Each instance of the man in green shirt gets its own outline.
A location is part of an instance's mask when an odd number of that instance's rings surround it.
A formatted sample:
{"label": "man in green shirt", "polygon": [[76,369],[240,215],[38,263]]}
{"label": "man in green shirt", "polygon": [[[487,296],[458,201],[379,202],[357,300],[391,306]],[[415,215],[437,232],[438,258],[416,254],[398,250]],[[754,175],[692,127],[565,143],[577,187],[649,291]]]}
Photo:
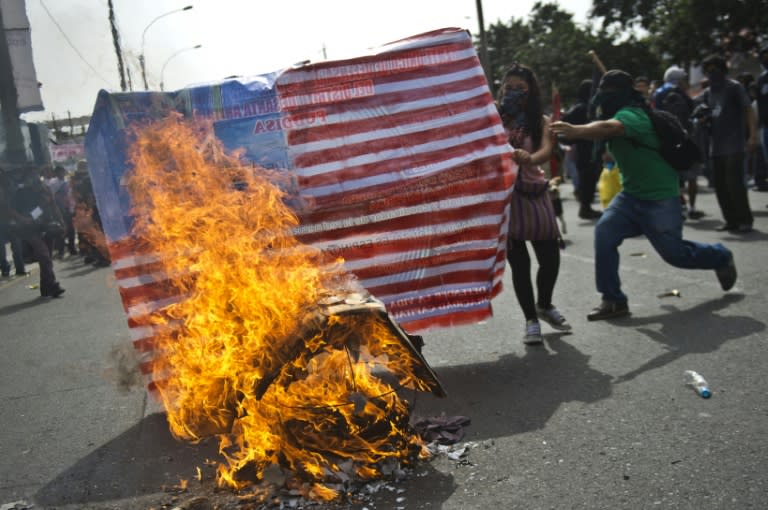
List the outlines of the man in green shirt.
{"label": "man in green shirt", "polygon": [[602,302],[587,315],[588,320],[600,320],[629,315],[628,299],[621,289],[618,248],[625,238],[645,235],[663,259],[673,266],[688,269],[714,269],[722,288],[727,291],[735,284],[737,275],[732,253],[721,244],[704,244],[682,239],[682,212],[679,197],[679,176],[658,151],[660,143],[649,117],[649,111],[643,97],[633,88],[635,82],[627,72],[612,69],[603,76],[597,93],[593,99],[599,120],[583,125],[573,125],[563,122],[556,122],[551,125],[552,132],[570,139],[608,140],[607,147],[620,169],[623,190],[614,197],[595,227],[595,265],[597,289],[602,295]]}

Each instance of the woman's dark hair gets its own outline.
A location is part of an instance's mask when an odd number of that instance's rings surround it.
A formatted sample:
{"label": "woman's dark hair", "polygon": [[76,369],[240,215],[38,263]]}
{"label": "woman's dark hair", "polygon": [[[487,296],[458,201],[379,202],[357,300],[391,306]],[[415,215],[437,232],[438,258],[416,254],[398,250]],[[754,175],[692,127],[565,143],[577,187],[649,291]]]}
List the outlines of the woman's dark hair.
{"label": "woman's dark hair", "polygon": [[[499,90],[497,96],[497,101],[499,105],[506,91],[504,84],[509,77],[516,76],[524,80],[528,86],[528,98],[526,103],[525,112],[529,134],[532,138],[534,149],[538,149],[541,146],[543,125],[542,119],[543,113],[540,88],[535,74],[531,68],[519,63],[513,63],[505,70],[502,81],[502,85]],[[506,122],[505,116],[502,112],[502,120]]]}

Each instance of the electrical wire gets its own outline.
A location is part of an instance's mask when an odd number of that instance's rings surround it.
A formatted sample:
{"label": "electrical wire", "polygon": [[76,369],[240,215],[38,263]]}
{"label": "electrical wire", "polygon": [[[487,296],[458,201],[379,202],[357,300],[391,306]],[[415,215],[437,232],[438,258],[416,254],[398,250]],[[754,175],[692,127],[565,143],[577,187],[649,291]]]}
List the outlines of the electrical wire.
{"label": "electrical wire", "polygon": [[85,58],[80,51],[76,48],[56,19],[55,19],[43,0],[39,0],[41,5],[51,20],[58,29],[66,41],[69,45],[86,65],[92,70],[95,75],[111,87],[112,83],[101,75]]}

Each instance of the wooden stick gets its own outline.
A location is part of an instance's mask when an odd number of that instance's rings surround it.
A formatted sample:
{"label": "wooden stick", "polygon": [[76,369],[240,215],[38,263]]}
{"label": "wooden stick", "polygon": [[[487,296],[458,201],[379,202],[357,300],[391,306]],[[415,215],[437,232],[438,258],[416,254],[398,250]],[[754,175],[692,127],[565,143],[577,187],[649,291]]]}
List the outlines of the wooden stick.
{"label": "wooden stick", "polygon": [[589,50],[588,54],[592,59],[595,65],[597,66],[601,73],[605,74],[607,70],[605,66],[598,56],[594,50]]}

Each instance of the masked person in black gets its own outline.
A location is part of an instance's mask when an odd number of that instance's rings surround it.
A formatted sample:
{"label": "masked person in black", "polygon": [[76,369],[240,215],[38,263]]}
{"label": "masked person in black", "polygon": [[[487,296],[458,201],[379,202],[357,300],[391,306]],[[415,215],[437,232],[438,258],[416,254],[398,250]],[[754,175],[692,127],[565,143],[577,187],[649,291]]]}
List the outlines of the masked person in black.
{"label": "masked person in black", "polygon": [[[768,165],[768,44],[764,44],[759,51],[760,62],[764,69],[757,79],[756,88],[756,100],[762,149],[766,165]],[[768,176],[762,175],[756,177],[756,182],[757,188],[761,191],[768,191]]]}
{"label": "masked person in black", "polygon": [[58,297],[65,292],[56,279],[53,268],[53,264],[50,251],[44,239],[45,233],[56,228],[61,229],[63,223],[54,202],[53,197],[40,179],[38,171],[32,168],[23,169],[18,183],[8,192],[5,186],[0,186],[0,215],[8,219],[8,228],[31,247],[33,256],[38,263],[40,272],[40,292],[42,297]]}
{"label": "masked person in black", "polygon": [[607,139],[607,148],[619,166],[623,188],[612,200],[595,227],[595,266],[597,290],[601,293],[602,302],[587,315],[588,320],[604,320],[629,314],[628,297],[622,292],[619,274],[619,247],[626,238],[644,235],[664,261],[676,267],[687,269],[714,269],[723,290],[729,290],[735,283],[737,275],[732,252],[721,244],[704,244],[682,239],[682,210],[679,198],[679,179],[677,171],[664,159],[659,151],[661,144],[649,117],[650,111],[645,99],[634,89],[632,77],[624,71],[614,70],[605,73],[593,101],[599,120],[583,125],[576,126],[565,122],[554,122],[551,127],[553,132],[568,138]]}
{"label": "masked person in black", "polygon": [[[567,140],[563,141],[572,147],[575,152],[575,159],[579,182],[578,189],[578,196],[580,204],[578,216],[583,219],[597,219],[602,215],[591,207],[594,199],[597,183],[602,166],[599,164],[593,141],[589,140]],[[580,125],[588,123],[590,119],[589,110],[589,103],[593,84],[591,80],[583,80],[577,91],[577,103],[563,114],[562,120],[571,124]]]}

